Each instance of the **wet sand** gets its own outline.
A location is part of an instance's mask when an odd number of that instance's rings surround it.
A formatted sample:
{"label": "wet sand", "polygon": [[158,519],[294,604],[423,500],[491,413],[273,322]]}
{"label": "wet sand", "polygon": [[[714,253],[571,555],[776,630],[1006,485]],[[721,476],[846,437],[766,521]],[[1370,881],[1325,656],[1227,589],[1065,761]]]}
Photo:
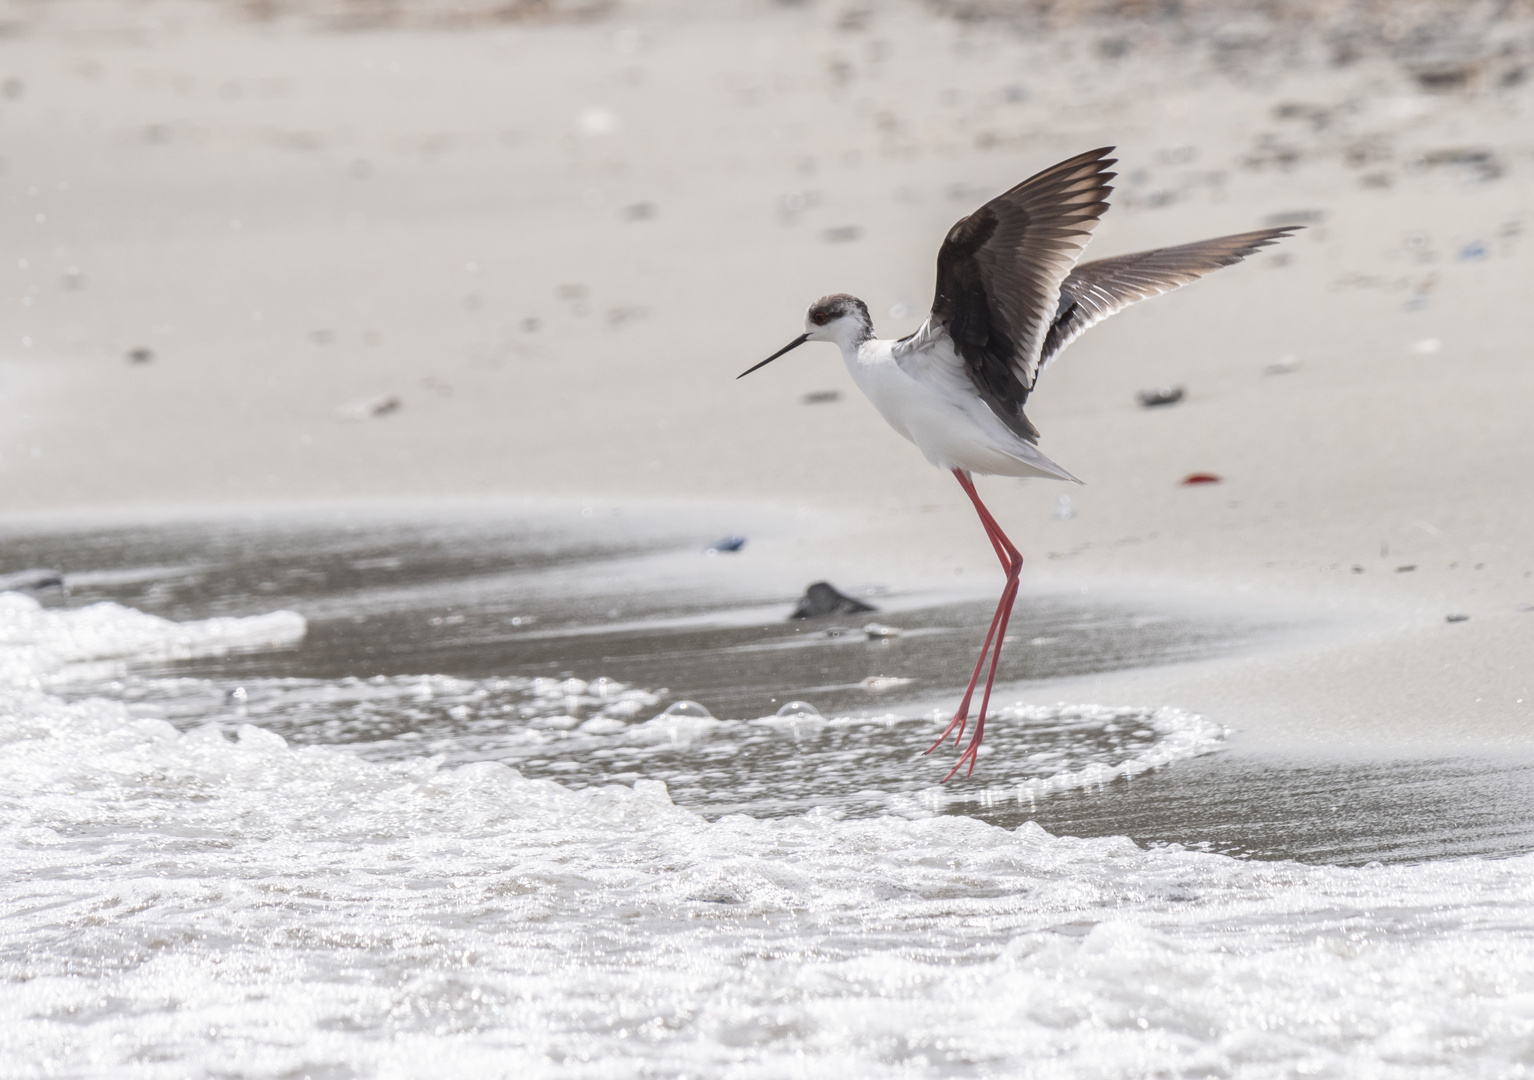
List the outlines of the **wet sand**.
{"label": "wet sand", "polygon": [[[1191,673],[1302,655],[1358,628],[1289,607],[1188,605],[1174,596],[1030,592],[1022,598],[978,772],[938,786],[951,752],[926,756],[989,615],[988,599],[963,590],[908,592],[875,582],[851,590],[875,611],[794,621],[794,593],[748,552],[708,555],[705,540],[742,515],[717,508],[525,501],[520,503],[374,506],[366,513],[131,521],[6,535],[0,573],[13,572],[46,551],[65,584],[36,594],[51,608],[76,612],[105,602],[183,622],[297,610],[308,623],[302,639],[286,646],[135,663],[64,684],[66,699],[114,698],[190,732],[255,724],[297,747],[342,747],[370,761],[407,763],[434,756],[450,767],[494,760],[572,790],[661,779],[677,805],[703,815],[797,816],[809,812],[859,816],[940,811],[1007,827],[1031,820],[1058,835],[1119,837],[1243,857],[1348,865],[1522,853],[1534,836],[1533,755],[1382,746],[1364,753],[1296,746],[1202,720],[1208,744],[1166,758],[1154,708],[1050,712],[1055,702],[1116,679],[1197,682]],[[1067,783],[1062,777],[1136,758],[1162,762],[1150,768]],[[897,629],[898,637],[870,639],[867,623]]]}

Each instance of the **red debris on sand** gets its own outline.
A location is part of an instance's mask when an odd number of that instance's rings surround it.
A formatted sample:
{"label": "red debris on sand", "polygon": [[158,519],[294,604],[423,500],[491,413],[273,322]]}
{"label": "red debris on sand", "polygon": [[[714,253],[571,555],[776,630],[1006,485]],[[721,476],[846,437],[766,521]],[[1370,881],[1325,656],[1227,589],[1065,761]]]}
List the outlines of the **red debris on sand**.
{"label": "red debris on sand", "polygon": [[1180,481],[1180,486],[1188,486],[1208,484],[1213,484],[1222,482],[1223,478],[1218,475],[1211,473],[1191,473]]}

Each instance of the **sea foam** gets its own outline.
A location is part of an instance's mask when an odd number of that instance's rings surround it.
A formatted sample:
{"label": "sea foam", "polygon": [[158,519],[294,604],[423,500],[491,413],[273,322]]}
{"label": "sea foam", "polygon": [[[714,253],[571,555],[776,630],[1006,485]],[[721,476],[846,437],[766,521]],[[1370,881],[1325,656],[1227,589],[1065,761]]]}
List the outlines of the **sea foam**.
{"label": "sea foam", "polygon": [[575,789],[488,760],[451,767],[435,756],[375,762],[331,745],[294,746],[256,724],[166,722],[105,696],[66,700],[48,685],[74,666],[292,640],[293,618],[173,625],[124,609],[50,613],[7,599],[0,732],[0,1055],[11,1076],[732,1076],[1512,1076],[1528,1067],[1534,1017],[1534,858],[1352,869],[1243,861],[1174,847],[1144,850],[1127,840],[1058,838],[1031,824],[1007,831],[960,815],[705,817],[680,807],[655,780]]}

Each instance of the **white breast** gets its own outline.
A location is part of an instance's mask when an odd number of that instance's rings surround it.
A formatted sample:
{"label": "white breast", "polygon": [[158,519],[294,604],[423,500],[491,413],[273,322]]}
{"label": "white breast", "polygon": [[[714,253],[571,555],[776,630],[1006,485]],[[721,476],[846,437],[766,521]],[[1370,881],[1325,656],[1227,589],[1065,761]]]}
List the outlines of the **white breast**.
{"label": "white breast", "polygon": [[905,352],[897,361],[893,341],[873,339],[853,348],[843,348],[843,358],[855,382],[894,429],[918,447],[930,463],[944,469],[959,468],[981,474],[1076,479],[1014,433],[980,400],[946,338],[925,349]]}

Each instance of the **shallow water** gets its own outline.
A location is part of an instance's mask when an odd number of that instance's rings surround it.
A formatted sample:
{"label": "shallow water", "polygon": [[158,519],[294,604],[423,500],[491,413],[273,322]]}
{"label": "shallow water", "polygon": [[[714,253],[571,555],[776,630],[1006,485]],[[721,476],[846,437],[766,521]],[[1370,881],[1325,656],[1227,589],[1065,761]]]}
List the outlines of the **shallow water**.
{"label": "shallow water", "polygon": [[[1247,756],[1219,723],[1158,702],[1139,706],[1012,704],[991,724],[976,778],[938,787],[949,752],[922,757],[942,720],[922,707],[959,682],[988,615],[983,600],[880,591],[876,619],[906,631],[892,642],[869,641],[856,620],[789,626],[790,593],[701,552],[710,522],[570,520],[553,513],[485,523],[202,523],[12,538],[0,571],[48,562],[66,571],[69,592],[0,600],[0,1074],[149,1076],[1516,1075],[1534,1060],[1534,871],[1528,763],[1497,761],[1275,761]],[[1260,644],[1275,628],[1073,596],[1028,602],[1008,679],[1201,657]],[[793,697],[816,706],[774,715]],[[874,690],[870,676],[912,680]]]}

